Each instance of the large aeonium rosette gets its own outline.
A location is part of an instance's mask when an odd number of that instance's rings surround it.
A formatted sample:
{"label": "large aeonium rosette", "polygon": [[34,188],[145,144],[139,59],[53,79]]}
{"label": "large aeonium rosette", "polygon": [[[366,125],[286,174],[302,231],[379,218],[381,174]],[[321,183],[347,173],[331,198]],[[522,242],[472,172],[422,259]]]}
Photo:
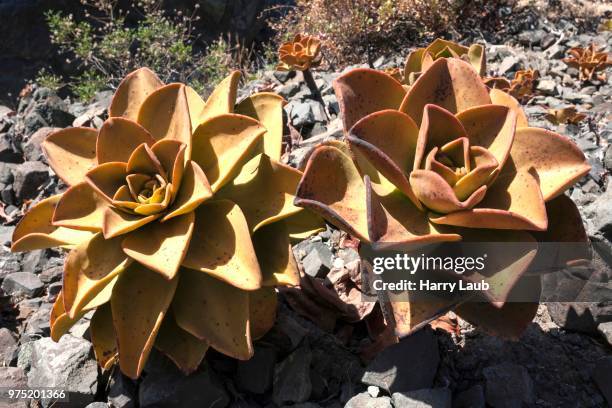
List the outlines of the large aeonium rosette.
{"label": "large aeonium rosette", "polygon": [[168,355],[185,372],[195,371],[209,346],[234,358],[247,359],[253,354],[252,339],[262,336],[274,322],[276,306],[275,285],[298,284],[298,276],[289,241],[290,232],[302,232],[310,220],[291,201],[302,173],[280,163],[283,98],[271,93],[254,94],[235,106],[239,75],[237,71],[221,82],[205,103],[192,88],[178,83],[164,85],[149,69],[139,69],[126,77],[116,91],[109,109],[109,117],[100,129],[67,128],[50,135],[42,146],[51,167],[69,187],[64,193],[46,199],[32,207],[15,229],[12,250],[21,251],[58,246],[70,248],[65,264],[62,290],[54,305],[51,320],[51,335],[56,341],[89,310],[95,310],[91,322],[91,335],[97,360],[106,369],[118,359],[122,372],[133,378],[139,377],[153,345]]}
{"label": "large aeonium rosette", "polygon": [[[456,58],[440,58],[407,90],[396,80],[382,72],[368,69],[352,70],[335,80],[334,87],[339,101],[345,132],[345,142],[331,142],[318,147],[310,158],[297,193],[296,204],[316,211],[332,223],[366,243],[376,246],[394,243],[425,243],[445,241],[506,242],[569,241],[586,239],[577,207],[562,193],[590,170],[584,155],[568,138],[543,129],[531,128],[517,101],[506,93],[495,89],[489,90],[471,65]],[[461,316],[499,334],[516,337],[532,318],[538,305],[504,302],[534,256],[525,256],[504,261],[513,268],[503,267],[495,275],[482,277],[492,284],[492,289],[482,294],[490,303],[467,303],[455,309]],[[450,305],[422,302],[391,302],[397,334],[407,334],[424,322],[437,316]]]}

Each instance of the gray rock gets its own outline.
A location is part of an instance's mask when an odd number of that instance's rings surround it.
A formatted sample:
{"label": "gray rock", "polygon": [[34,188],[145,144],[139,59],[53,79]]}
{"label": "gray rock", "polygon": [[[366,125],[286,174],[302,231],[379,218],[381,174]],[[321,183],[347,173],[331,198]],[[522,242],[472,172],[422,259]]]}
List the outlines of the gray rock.
{"label": "gray rock", "polygon": [[63,272],[63,266],[54,266],[43,269],[39,276],[42,282],[47,283],[56,282],[61,280]]}
{"label": "gray rock", "polygon": [[28,337],[33,340],[41,337],[45,337],[50,335],[50,327],[49,318],[51,311],[52,307],[52,303],[43,303],[38,310],[37,310],[28,318],[24,332],[24,335]]}
{"label": "gray rock", "polygon": [[305,126],[312,125],[315,123],[315,115],[313,111],[313,105],[308,102],[295,104],[292,108],[290,116],[292,125],[298,129]]}
{"label": "gray rock", "polygon": [[565,48],[559,44],[555,44],[547,48],[547,49],[545,53],[546,56],[552,59],[557,59],[563,57],[565,54]]}
{"label": "gray rock", "polygon": [[21,254],[6,252],[4,250],[0,250],[0,280],[13,273],[21,271]]}
{"label": "gray rock", "polygon": [[329,247],[322,242],[313,242],[309,249],[309,251],[302,260],[304,271],[306,274],[312,277],[324,277],[333,265],[332,260],[333,255]]}
{"label": "gray rock", "polygon": [[374,398],[376,398],[378,397],[380,393],[380,389],[378,387],[374,386],[368,386],[367,391],[370,396]]}
{"label": "gray rock", "polygon": [[453,402],[453,408],[485,408],[486,405],[485,400],[485,396],[483,387],[479,384],[477,384],[468,389],[464,391],[459,393],[456,397]]}
{"label": "gray rock", "polygon": [[604,161],[604,166],[607,170],[612,171],[612,144],[609,144],[606,148],[605,152],[604,153],[604,158],[603,163]]}
{"label": "gray rock", "polygon": [[25,272],[38,273],[41,271],[41,266],[45,263],[47,259],[46,252],[43,250],[36,250],[32,251],[26,252],[23,256],[21,264],[22,266],[21,270]]}
{"label": "gray rock", "polygon": [[110,381],[108,396],[108,401],[113,408],[135,408],[135,403],[134,397],[135,395],[135,386],[131,379],[124,376],[119,370],[116,369]]}
{"label": "gray rock", "polygon": [[410,391],[432,387],[440,359],[437,340],[432,331],[428,326],[403,339],[397,344],[391,346],[379,353],[373,361],[368,364],[361,379],[364,384],[377,386],[390,393]]}
{"label": "gray rock", "polygon": [[103,402],[94,402],[89,404],[84,408],[108,408],[110,407],[107,403]]}
{"label": "gray rock", "polygon": [[40,279],[35,274],[28,272],[17,272],[9,274],[5,277],[2,283],[2,290],[6,293],[12,296],[24,296],[30,298],[32,298],[42,293],[44,286]]}
{"label": "gray rock", "polygon": [[38,193],[40,187],[46,183],[49,179],[49,174],[48,167],[40,161],[28,161],[23,163],[14,170],[14,179],[13,188],[18,201],[35,198]]}
{"label": "gray rock", "polygon": [[[91,342],[68,335],[64,335],[58,343],[46,337],[32,343],[31,368],[28,374],[28,386],[33,388],[38,387],[55,387],[65,389],[69,394],[69,402],[57,403],[52,406],[57,407],[82,407],[92,402],[96,393],[98,384],[98,369],[97,364],[93,358],[93,352]],[[43,407],[49,406],[49,401],[43,401]]]}
{"label": "gray rock", "polygon": [[286,99],[288,99],[296,95],[300,90],[300,83],[292,81],[292,82],[287,83],[280,87],[276,89],[276,92],[280,95]]}
{"label": "gray rock", "polygon": [[[0,226],[0,247],[1,245],[10,246],[11,241],[13,232],[15,227],[13,226]],[[8,243],[10,245],[5,245]]]}
{"label": "gray rock", "polygon": [[270,347],[263,347],[255,346],[255,353],[251,359],[244,361],[239,361],[236,374],[236,383],[239,388],[246,391],[257,394],[263,394],[271,387],[274,373],[274,369],[276,362],[276,350]]}
{"label": "gray rock", "polygon": [[21,368],[26,372],[30,370],[32,362],[32,358],[33,346],[34,342],[32,341],[23,343],[23,341],[19,347],[17,361],[17,367]]}
{"label": "gray rock", "polygon": [[273,386],[273,399],[276,404],[280,406],[286,403],[296,403],[308,401],[312,391],[312,385],[310,377],[310,368],[312,357],[310,349],[306,346],[302,346],[294,351],[275,367]]}
{"label": "gray rock", "polygon": [[[27,387],[27,379],[23,370],[18,367],[4,367],[0,366],[0,388],[17,389],[22,389]],[[25,400],[21,400],[10,403],[0,402],[0,406],[8,408],[26,408],[30,405]]]}
{"label": "gray rock", "polygon": [[27,139],[23,145],[22,149],[26,160],[31,161],[38,161],[43,157],[43,153],[40,145],[50,134],[60,129],[58,128],[44,127],[39,129]]}
{"label": "gray rock", "polygon": [[139,386],[139,397],[140,407],[166,407],[170,408],[195,407],[226,407],[229,403],[229,398],[222,385],[209,368],[187,376],[180,373],[169,361],[166,369],[150,371]]}
{"label": "gray rock", "polygon": [[431,389],[423,389],[412,391],[392,394],[392,400],[394,408],[451,408],[452,400],[452,392],[447,388],[435,388]]}
{"label": "gray rock", "polygon": [[556,84],[554,80],[550,79],[540,79],[536,88],[539,91],[547,95],[553,95],[555,94]]}
{"label": "gray rock", "polygon": [[597,329],[602,335],[606,340],[609,345],[612,346],[612,320],[611,322],[607,322],[601,323],[598,325]]}
{"label": "gray rock", "polygon": [[483,368],[483,374],[486,380],[486,391],[485,395],[487,403],[495,408],[501,407],[504,408],[521,407],[525,404],[531,404],[535,402],[534,386],[531,378],[525,367],[512,363],[505,363],[494,366]]}
{"label": "gray rock", "polygon": [[507,72],[511,71],[515,71],[519,68],[520,64],[520,62],[518,58],[512,55],[511,55],[504,58],[499,66],[498,71],[498,75],[502,76]]}
{"label": "gray rock", "polygon": [[18,163],[23,160],[20,154],[18,153],[7,133],[0,133],[0,162],[13,163]]}
{"label": "gray rock", "polygon": [[62,282],[53,282],[48,286],[47,291],[47,301],[53,303],[57,298],[62,288]]}
{"label": "gray rock", "polygon": [[354,396],[346,403],[345,408],[390,408],[392,407],[390,398],[386,396],[375,398],[370,395],[366,392],[364,392]]}
{"label": "gray rock", "polygon": [[16,362],[18,347],[17,342],[14,336],[11,331],[7,328],[0,328],[0,366],[7,366],[12,365],[15,360]]}
{"label": "gray rock", "polygon": [[275,71],[274,70],[273,75],[279,82],[284,83],[290,79],[296,76],[296,75],[295,71]]}
{"label": "gray rock", "polygon": [[609,405],[612,406],[612,356],[608,356],[603,358],[597,362],[592,375],[593,379],[604,396]]}

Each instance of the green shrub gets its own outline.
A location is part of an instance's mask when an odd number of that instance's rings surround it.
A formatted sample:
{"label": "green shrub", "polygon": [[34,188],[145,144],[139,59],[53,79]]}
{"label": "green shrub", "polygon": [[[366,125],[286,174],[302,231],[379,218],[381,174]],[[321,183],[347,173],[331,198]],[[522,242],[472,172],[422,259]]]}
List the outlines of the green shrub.
{"label": "green shrub", "polygon": [[[77,21],[73,15],[66,15],[56,11],[46,11],[46,19],[51,35],[51,40],[67,57],[68,61],[76,63],[80,73],[66,81],[66,85],[80,99],[90,99],[97,92],[103,89],[116,87],[121,79],[132,70],[145,66],[155,71],[164,82],[178,81],[190,84],[200,93],[206,94],[232,69],[245,67],[237,65],[234,57],[238,48],[221,39],[214,42],[204,51],[193,46],[197,39],[193,34],[193,24],[200,18],[196,16],[197,4],[192,15],[184,15],[180,12],[165,13],[159,0],[142,0],[126,11],[117,8],[117,0],[82,0],[86,12],[83,20]],[[37,77],[51,83],[51,79],[59,79],[44,70]],[[61,81],[55,81],[59,87]]]}

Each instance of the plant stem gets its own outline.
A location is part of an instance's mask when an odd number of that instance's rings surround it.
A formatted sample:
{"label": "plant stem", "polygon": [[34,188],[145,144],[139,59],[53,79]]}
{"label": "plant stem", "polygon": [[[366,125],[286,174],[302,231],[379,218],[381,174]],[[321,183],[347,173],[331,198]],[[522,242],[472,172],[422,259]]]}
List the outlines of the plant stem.
{"label": "plant stem", "polygon": [[307,69],[302,71],[304,81],[308,87],[314,99],[318,101],[323,106],[323,110],[325,114],[327,120],[329,121],[329,117],[326,106],[321,94],[311,73],[309,69]]}

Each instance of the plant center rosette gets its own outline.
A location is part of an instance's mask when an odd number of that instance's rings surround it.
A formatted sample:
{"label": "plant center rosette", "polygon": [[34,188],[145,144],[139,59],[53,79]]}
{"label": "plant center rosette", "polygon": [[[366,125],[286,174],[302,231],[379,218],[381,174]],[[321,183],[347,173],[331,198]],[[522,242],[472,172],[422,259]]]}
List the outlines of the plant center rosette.
{"label": "plant center rosette", "polygon": [[321,43],[319,39],[312,36],[297,34],[292,41],[284,42],[279,48],[278,53],[280,61],[275,70],[283,71],[298,70],[302,71],[307,70],[312,66],[317,63],[317,58],[320,52]]}
{"label": "plant center rosette", "polygon": [[14,230],[12,251],[23,251],[58,246],[70,249],[65,264],[62,290],[54,305],[51,317],[51,335],[56,341],[88,311],[95,310],[91,322],[91,336],[97,360],[104,369],[118,361],[121,371],[134,379],[140,375],[153,346],[168,355],[186,374],[197,368],[209,346],[236,359],[248,359],[253,355],[252,339],[262,336],[274,323],[276,308],[275,286],[298,284],[297,268],[290,249],[290,236],[317,230],[322,222],[292,204],[301,172],[280,163],[283,98],[271,93],[254,94],[235,105],[239,75],[236,71],[218,85],[205,103],[192,88],[177,83],[165,85],[148,69],[139,69],[126,77],[116,91],[109,109],[109,116],[100,129],[66,128],[47,137],[42,146],[51,168],[69,187],[64,193],[46,199],[33,206]]}
{"label": "plant center rosette", "polygon": [[[573,202],[562,193],[589,172],[590,168],[580,150],[570,139],[547,130],[529,127],[526,116],[515,99],[501,90],[487,88],[476,70],[469,64],[457,58],[438,58],[408,90],[392,77],[382,72],[368,69],[355,69],[336,78],[334,88],[340,105],[346,141],[327,142],[316,148],[309,159],[297,193],[296,204],[317,212],[329,221],[368,245],[379,246],[396,243],[423,244],[445,241],[490,242],[522,242],[553,241],[584,242],[586,238],[581,218]],[[533,318],[537,308],[535,303],[506,301],[520,281],[530,280],[524,274],[536,253],[528,252],[498,261],[499,269],[486,276],[473,275],[467,279],[486,280],[492,288],[482,293],[482,302],[465,302],[454,309],[461,317],[491,332],[509,337],[517,337]],[[394,301],[390,293],[390,301],[380,306],[391,307],[388,322],[398,335],[406,335],[448,310],[451,304],[415,301]]]}

